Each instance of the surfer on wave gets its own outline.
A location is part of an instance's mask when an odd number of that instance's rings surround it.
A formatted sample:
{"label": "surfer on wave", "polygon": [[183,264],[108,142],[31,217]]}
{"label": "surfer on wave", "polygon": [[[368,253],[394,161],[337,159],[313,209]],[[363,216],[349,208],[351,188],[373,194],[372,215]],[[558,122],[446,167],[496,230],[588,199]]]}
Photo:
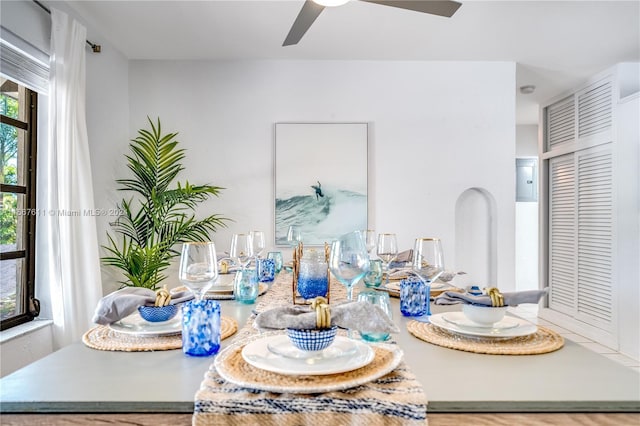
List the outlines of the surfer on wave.
{"label": "surfer on wave", "polygon": [[320,182],[318,181],[317,180],[318,185],[312,185],[311,188],[313,188],[315,191],[316,199],[319,200],[319,197],[324,197],[324,195],[322,191]]}

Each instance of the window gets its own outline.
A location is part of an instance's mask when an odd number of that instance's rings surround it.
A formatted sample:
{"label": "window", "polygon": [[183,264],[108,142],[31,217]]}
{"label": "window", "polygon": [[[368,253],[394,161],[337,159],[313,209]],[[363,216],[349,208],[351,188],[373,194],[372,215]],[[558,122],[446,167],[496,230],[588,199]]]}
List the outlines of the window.
{"label": "window", "polygon": [[35,226],[37,213],[35,196],[36,178],[37,116],[38,97],[37,93],[9,79],[0,78],[0,189],[1,193],[0,216],[0,325],[2,330],[31,320],[39,314],[39,302],[34,296],[35,262]]}

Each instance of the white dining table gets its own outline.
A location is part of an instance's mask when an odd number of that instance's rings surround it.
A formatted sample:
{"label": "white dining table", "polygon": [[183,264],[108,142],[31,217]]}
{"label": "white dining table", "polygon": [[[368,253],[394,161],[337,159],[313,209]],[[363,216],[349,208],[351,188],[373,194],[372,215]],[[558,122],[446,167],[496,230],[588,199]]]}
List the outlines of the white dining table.
{"label": "white dining table", "polygon": [[[407,332],[406,324],[410,319],[400,315],[398,299],[392,298],[394,318],[401,331],[395,339],[404,352],[405,361],[423,387],[428,399],[428,413],[537,412],[640,412],[640,378],[638,373],[567,339],[561,350],[541,355],[486,355],[450,349],[423,342]],[[194,396],[214,358],[197,358],[185,356],[180,350],[148,352],[119,352],[94,350],[77,341],[5,377],[0,380],[0,409],[3,413],[192,413],[194,409]],[[221,302],[222,314],[236,319],[240,329],[252,313],[253,306],[230,300]],[[434,313],[460,309],[459,306],[431,306]],[[234,342],[233,336],[222,342],[223,348]]]}

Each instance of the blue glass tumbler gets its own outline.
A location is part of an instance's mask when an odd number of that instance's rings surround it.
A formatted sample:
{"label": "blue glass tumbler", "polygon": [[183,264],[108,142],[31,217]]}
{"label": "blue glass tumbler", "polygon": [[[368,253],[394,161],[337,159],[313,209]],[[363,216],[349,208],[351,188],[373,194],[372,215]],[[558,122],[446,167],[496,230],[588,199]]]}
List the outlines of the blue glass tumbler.
{"label": "blue glass tumbler", "polygon": [[257,263],[258,277],[260,282],[272,282],[275,278],[275,263],[274,259],[265,258],[257,259]]}
{"label": "blue glass tumbler", "polygon": [[256,301],[259,291],[259,286],[258,277],[256,269],[245,268],[237,271],[234,280],[234,297],[236,301],[247,304],[252,304]]}
{"label": "blue glass tumbler", "polygon": [[183,352],[187,355],[200,357],[214,355],[219,351],[221,338],[220,333],[220,318],[221,312],[220,305],[217,301],[211,300],[193,300],[182,305],[182,344]]}
{"label": "blue glass tumbler", "polygon": [[276,275],[280,273],[283,268],[283,257],[281,252],[269,252],[267,256],[268,259],[273,259],[274,261],[275,273]]}
{"label": "blue glass tumbler", "polygon": [[414,317],[427,315],[431,315],[430,308],[430,281],[425,281],[415,276],[411,276],[402,280],[400,284],[400,308],[402,315],[407,316]]}

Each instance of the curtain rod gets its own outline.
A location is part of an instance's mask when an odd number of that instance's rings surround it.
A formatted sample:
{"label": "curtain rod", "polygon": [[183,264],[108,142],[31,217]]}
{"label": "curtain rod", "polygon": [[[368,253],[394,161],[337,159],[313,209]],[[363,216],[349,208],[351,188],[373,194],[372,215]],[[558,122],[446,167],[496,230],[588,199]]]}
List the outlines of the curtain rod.
{"label": "curtain rod", "polygon": [[[101,51],[101,45],[96,44],[86,39],[86,43],[91,47],[93,52],[96,53],[100,53]],[[37,0],[31,0],[50,15],[52,11],[39,1]]]}

